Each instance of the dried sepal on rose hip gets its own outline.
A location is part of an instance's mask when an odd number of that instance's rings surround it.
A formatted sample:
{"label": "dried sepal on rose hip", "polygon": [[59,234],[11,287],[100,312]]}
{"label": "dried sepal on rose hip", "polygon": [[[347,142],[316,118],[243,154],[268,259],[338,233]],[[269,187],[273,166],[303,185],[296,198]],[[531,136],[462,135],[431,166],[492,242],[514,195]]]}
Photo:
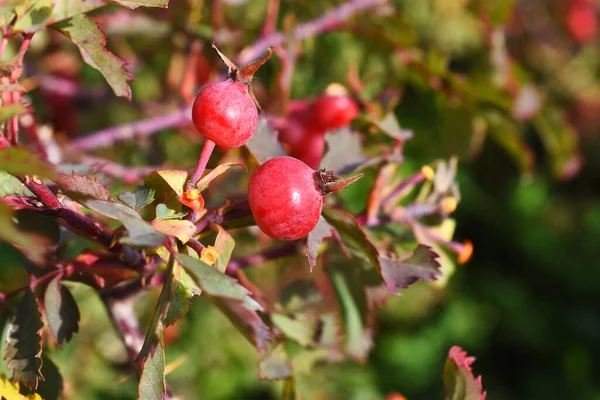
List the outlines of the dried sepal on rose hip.
{"label": "dried sepal on rose hip", "polygon": [[229,68],[227,80],[207,85],[199,92],[192,106],[192,119],[196,128],[205,138],[214,142],[222,148],[234,148],[242,146],[251,138],[257,128],[259,105],[254,95],[250,84],[256,71],[270,58],[273,52],[273,47],[269,48],[266,55],[262,58],[241,68],[239,68],[216,48],[213,42],[213,47],[223,61]]}
{"label": "dried sepal on rose hip", "polygon": [[361,178],[362,174],[349,178],[337,178],[331,171],[319,170],[315,171],[303,162],[295,158],[287,156],[281,156],[268,160],[257,169],[251,178],[248,189],[248,199],[251,211],[259,228],[270,237],[280,240],[294,240],[306,236],[317,224],[321,214],[323,200],[323,196],[340,190]]}

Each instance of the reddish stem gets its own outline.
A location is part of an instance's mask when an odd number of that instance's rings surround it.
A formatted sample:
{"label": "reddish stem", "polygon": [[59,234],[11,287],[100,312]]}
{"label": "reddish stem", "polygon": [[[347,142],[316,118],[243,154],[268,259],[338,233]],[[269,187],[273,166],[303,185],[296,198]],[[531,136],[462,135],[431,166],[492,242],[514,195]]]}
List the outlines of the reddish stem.
{"label": "reddish stem", "polygon": [[279,12],[280,4],[280,0],[269,0],[267,8],[267,12],[265,18],[263,26],[262,35],[263,37],[268,36],[272,34],[276,31],[277,25],[277,21]]}
{"label": "reddish stem", "polygon": [[251,265],[255,265],[264,264],[265,262],[289,256],[297,254],[300,242],[301,241],[294,241],[278,247],[267,249],[257,254],[254,254],[233,260],[230,261],[225,272],[231,276],[235,276],[239,270]]}
{"label": "reddish stem", "polygon": [[199,255],[201,255],[201,252],[205,247],[202,243],[197,240],[193,238],[190,238],[186,244],[186,245],[192,249]]}
{"label": "reddish stem", "polygon": [[0,42],[0,57],[1,57],[7,45],[8,41],[8,38],[3,32],[3,36]]}
{"label": "reddish stem", "polygon": [[216,144],[211,140],[206,140],[196,166],[190,178],[186,184],[185,192],[187,192],[195,188],[197,183],[201,178],[206,168],[208,162],[211,156]]}
{"label": "reddish stem", "polygon": [[30,289],[35,289],[39,285],[47,281],[64,272],[61,268],[57,268],[52,270],[38,278],[32,278],[29,284],[25,285],[5,294],[0,294],[0,302],[5,302],[11,298],[17,295],[21,292]]}

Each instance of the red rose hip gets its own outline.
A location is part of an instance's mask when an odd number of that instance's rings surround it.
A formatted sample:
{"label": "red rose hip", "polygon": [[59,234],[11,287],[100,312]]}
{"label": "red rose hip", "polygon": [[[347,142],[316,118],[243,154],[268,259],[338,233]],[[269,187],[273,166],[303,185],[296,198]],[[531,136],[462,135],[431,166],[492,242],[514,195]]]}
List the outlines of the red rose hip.
{"label": "red rose hip", "polygon": [[192,117],[195,127],[205,138],[213,141],[222,148],[234,148],[242,146],[251,138],[257,128],[258,118],[257,108],[245,84],[230,79],[225,81],[207,85],[200,92],[194,102],[192,109]]}
{"label": "red rose hip", "polygon": [[199,133],[216,144],[223,148],[235,148],[244,145],[252,136],[257,128],[259,107],[250,85],[254,74],[270,57],[273,52],[273,48],[269,48],[267,54],[262,58],[239,69],[236,65],[218,50],[213,43],[213,47],[229,69],[228,80],[207,85],[198,94],[192,107],[192,120]]}
{"label": "red rose hip", "polygon": [[263,232],[274,239],[285,240],[293,240],[306,236],[316,225],[321,214],[323,196],[317,187],[314,179],[315,171],[299,160],[288,156],[283,156],[268,160],[258,168],[251,178],[248,189],[248,198],[250,207],[257,224]]}
{"label": "red rose hip", "polygon": [[294,240],[306,236],[318,223],[321,213],[324,195],[340,190],[359,179],[363,174],[348,178],[338,178],[330,171],[321,170],[315,171],[303,162],[295,158],[287,156],[281,156],[268,160],[257,169],[251,178],[248,189],[248,199],[251,211],[258,225],[263,232],[274,239],[285,240]]}
{"label": "red rose hip", "polygon": [[326,131],[334,130],[349,125],[352,120],[357,117],[359,113],[359,109],[356,103],[351,97],[343,95],[325,95],[318,98],[313,105],[313,113],[314,123],[316,124]]}

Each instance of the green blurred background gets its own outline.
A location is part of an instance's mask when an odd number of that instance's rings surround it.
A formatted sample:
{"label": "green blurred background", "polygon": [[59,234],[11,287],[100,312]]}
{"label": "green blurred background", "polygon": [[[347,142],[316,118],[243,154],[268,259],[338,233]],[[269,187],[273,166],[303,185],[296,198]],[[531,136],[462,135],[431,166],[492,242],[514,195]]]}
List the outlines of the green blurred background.
{"label": "green blurred background", "polygon": [[[600,399],[600,267],[600,139],[600,48],[597,34],[582,40],[568,18],[571,5],[585,0],[395,0],[387,7],[358,17],[340,30],[299,42],[301,51],[291,79],[290,97],[297,100],[317,95],[331,82],[344,82],[355,67],[363,87],[361,95],[367,103],[385,89],[402,95],[394,110],[403,128],[414,130],[415,137],[405,147],[407,174],[434,160],[458,154],[461,201],[456,214],[458,240],[472,240],[475,250],[472,262],[459,266],[443,290],[419,283],[379,310],[373,351],[364,365],[351,362],[315,368],[305,385],[325,388],[333,399],[372,399],[397,391],[411,400],[443,399],[442,370],[449,347],[459,345],[475,357],[474,372],[481,375],[489,399]],[[267,4],[266,0],[222,1],[221,25],[215,29],[211,1],[172,0],[169,11],[137,10],[131,13],[149,18],[136,24],[125,24],[118,18],[104,20],[110,48],[130,62],[135,78],[132,103],[113,97],[98,73],[80,62],[75,49],[56,34],[38,34],[27,59],[29,76],[58,76],[80,85],[76,96],[65,98],[60,110],[47,101],[57,94],[43,87],[31,94],[41,121],[52,121],[63,139],[174,109],[182,104],[174,80],[193,39],[205,44],[216,36],[227,54],[234,54],[259,38]],[[282,384],[257,381],[256,351],[207,300],[196,299],[189,315],[171,332],[174,338],[167,346],[167,360],[173,369],[167,379],[183,399],[278,399]],[[83,286],[73,286],[82,314],[80,333],[61,350],[47,352],[65,376],[65,394],[76,399],[134,399],[138,384],[129,370],[123,349],[96,294]],[[97,155],[135,166],[161,163],[191,169],[200,150],[200,141],[173,130],[99,151]],[[290,31],[296,23],[314,18],[341,3],[281,0],[277,28]],[[19,254],[2,244],[3,266],[0,273],[4,291],[27,282]],[[283,94],[276,80],[282,65],[275,60],[258,73],[257,94],[263,105]],[[306,267],[301,258],[266,265],[251,278],[268,285],[277,281],[281,269]],[[520,118],[512,103],[524,87],[532,90],[540,104],[532,113]],[[152,292],[137,301],[142,321],[147,321],[156,293]],[[206,75],[215,78],[220,65],[205,45]],[[116,13],[117,9],[109,6],[93,14],[99,18]],[[74,254],[90,243],[80,243],[68,251]],[[110,190],[119,191],[124,187],[115,181]],[[590,2],[597,18],[599,3]],[[50,399],[54,388],[44,387]],[[57,54],[63,66],[49,56]]]}

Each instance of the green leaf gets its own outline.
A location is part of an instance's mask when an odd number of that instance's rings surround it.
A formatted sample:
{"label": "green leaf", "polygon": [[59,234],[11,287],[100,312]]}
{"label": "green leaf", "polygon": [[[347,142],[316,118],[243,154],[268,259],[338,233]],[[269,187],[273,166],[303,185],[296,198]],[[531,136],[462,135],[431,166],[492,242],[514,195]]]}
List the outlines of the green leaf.
{"label": "green leaf", "polygon": [[317,288],[312,280],[295,280],[283,288],[280,295],[279,302],[284,311],[289,314],[295,314],[303,311],[322,302],[323,300],[323,295]]}
{"label": "green leaf", "polygon": [[97,200],[89,200],[84,203],[89,209],[109,218],[121,221],[128,232],[128,236],[121,238],[119,242],[131,245],[147,247],[158,247],[164,242],[165,236],[150,224],[141,218],[139,214],[130,208],[122,204],[113,201]]}
{"label": "green leaf", "polygon": [[241,285],[234,279],[205,264],[198,260],[189,256],[180,254],[177,258],[187,270],[198,285],[207,295],[217,297],[215,302],[219,307],[243,333],[250,335],[253,342],[256,346],[259,353],[264,354],[268,348],[268,343],[271,339],[271,335],[268,329],[256,311],[262,311],[262,308],[257,301],[253,299],[247,289]]}
{"label": "green leaf", "polygon": [[316,333],[317,325],[315,320],[310,318],[300,319],[292,318],[282,314],[274,313],[271,317],[273,324],[277,326],[286,337],[296,342],[304,347],[308,347],[314,343],[314,337]]}
{"label": "green leaf", "polygon": [[292,373],[291,366],[283,343],[273,348],[269,354],[259,363],[259,379],[264,380],[277,380],[291,377]]}
{"label": "green leaf", "polygon": [[182,319],[189,310],[191,303],[193,297],[201,294],[201,290],[178,262],[173,265],[173,272],[172,281],[170,289],[170,301],[166,315],[163,319],[163,323],[165,327],[172,325],[179,320]]}
{"label": "green leaf", "polygon": [[318,255],[318,247],[323,241],[326,238],[334,236],[336,233],[333,227],[327,223],[323,216],[320,216],[318,223],[308,235],[307,238],[307,244],[306,255],[308,260],[309,266],[311,273],[316,264],[316,260]]}
{"label": "green leaf", "polygon": [[232,253],[235,246],[235,242],[228,232],[220,226],[217,225],[218,232],[215,241],[215,248],[219,254],[214,266],[219,272],[225,273],[228,264],[231,258]]}
{"label": "green leaf", "polygon": [[421,279],[429,281],[435,281],[440,275],[440,265],[437,260],[438,256],[429,246],[419,245],[412,254],[403,260],[396,260],[383,257],[379,257],[381,269],[381,274],[389,291],[394,294],[400,294],[397,288],[406,288]]}
{"label": "green leaf", "polygon": [[115,3],[129,8],[134,9],[141,6],[146,7],[154,7],[167,8],[168,6],[169,0],[109,0]]}
{"label": "green leaf", "polygon": [[446,391],[446,396],[447,400],[486,400],[486,394],[482,388],[481,377],[474,378],[471,367],[476,358],[472,357],[468,357],[466,352],[457,346],[453,346],[449,351],[447,360],[444,369],[444,384]]}
{"label": "green leaf", "polygon": [[6,353],[4,358],[7,362],[7,369],[12,372],[12,379],[20,382],[30,389],[35,390],[38,385],[38,381],[44,379],[40,372],[41,366],[42,339],[41,334],[43,326],[40,313],[35,295],[31,291],[27,291],[23,296],[17,308],[14,319],[9,324],[7,338],[7,342]]}
{"label": "green leaf", "polygon": [[44,264],[48,253],[52,245],[51,241],[45,237],[34,233],[27,233],[20,230],[16,227],[13,221],[13,210],[5,204],[0,203],[0,239],[13,245],[22,252],[30,259],[37,264]]}
{"label": "green leaf", "polygon": [[279,156],[286,156],[286,153],[284,149],[277,139],[276,133],[270,127],[266,119],[261,117],[258,124],[255,134],[251,138],[246,144],[247,147],[259,164],[261,164],[270,159]]}
{"label": "green leaf", "polygon": [[168,208],[165,204],[161,203],[156,206],[156,218],[164,220],[169,219],[179,219],[187,215],[186,213],[177,213],[175,210]]}
{"label": "green leaf", "polygon": [[52,14],[51,21],[54,23],[85,13],[106,5],[105,0],[54,0],[55,5],[52,10]]}
{"label": "green leaf", "polygon": [[53,4],[51,0],[37,0],[35,1],[30,1],[25,9],[24,13],[17,13],[17,19],[13,27],[13,33],[24,32],[34,32],[44,27],[46,23],[50,19],[52,12]]}
{"label": "green leaf", "polygon": [[109,191],[101,185],[99,181],[84,175],[78,175],[74,172],[72,172],[71,176],[64,174],[59,174],[54,180],[62,191],[68,196],[77,201],[88,199],[93,199],[109,201],[113,200]]}
{"label": "green leaf", "polygon": [[6,105],[0,106],[0,122],[5,122],[18,115],[25,111],[25,107],[21,104],[13,104],[11,105]]}
{"label": "green leaf", "polygon": [[46,289],[44,297],[44,307],[49,329],[59,346],[64,342],[69,342],[74,333],[78,332],[79,327],[80,313],[74,298],[71,293],[61,282],[62,276],[59,275],[51,281]]}
{"label": "green leaf", "polygon": [[170,199],[175,194],[179,196],[183,194],[185,185],[188,178],[188,172],[184,170],[158,170],[152,172],[145,177],[145,184],[149,187],[155,190],[157,200],[164,203]]}
{"label": "green leaf", "polygon": [[134,79],[125,69],[125,61],[115,55],[106,49],[106,38],[103,32],[94,21],[83,15],[78,15],[53,25],[53,27],[65,35],[78,47],[83,59],[87,64],[101,72],[117,96],[124,97],[131,100],[131,89],[128,82]]}
{"label": "green leaf", "polygon": [[160,220],[152,221],[152,226],[162,233],[166,235],[173,236],[180,240],[183,243],[187,243],[189,240],[195,233],[197,229],[196,225],[190,221],[186,220],[162,219]]}
{"label": "green leaf", "polygon": [[344,320],[345,342],[345,347],[348,354],[353,357],[360,360],[365,360],[372,346],[371,330],[366,327],[366,315],[368,311],[366,295],[363,285],[356,276],[346,269],[343,269],[338,266],[332,265],[328,267],[330,278],[339,300]]}
{"label": "green leaf", "polygon": [[0,169],[0,198],[8,195],[27,196],[33,196],[33,194],[20,180],[4,171]]}
{"label": "green leaf", "polygon": [[3,170],[12,175],[34,175],[41,178],[54,178],[56,174],[55,168],[51,165],[40,159],[38,155],[33,154],[21,148],[8,148],[6,149],[0,150],[0,170]]}
{"label": "green leaf", "polygon": [[133,193],[129,191],[118,195],[118,199],[133,209],[137,211],[141,209],[154,201],[155,191],[145,186],[141,186]]}
{"label": "green leaf", "polygon": [[209,187],[210,182],[216,178],[224,173],[231,168],[235,166],[243,167],[247,172],[247,168],[244,163],[238,162],[226,162],[228,163],[219,164],[216,168],[212,170],[206,175],[199,180],[196,187],[199,191],[202,191]]}
{"label": "green leaf", "polygon": [[165,359],[164,348],[160,342],[157,346],[155,351],[144,362],[138,388],[138,399],[143,400],[163,400],[167,394],[165,376]]}
{"label": "green leaf", "polygon": [[327,208],[323,208],[322,213],[326,220],[334,227],[341,237],[343,242],[351,250],[353,254],[366,261],[372,266],[379,266],[378,251],[368,238],[365,232],[352,215],[343,211]]}

